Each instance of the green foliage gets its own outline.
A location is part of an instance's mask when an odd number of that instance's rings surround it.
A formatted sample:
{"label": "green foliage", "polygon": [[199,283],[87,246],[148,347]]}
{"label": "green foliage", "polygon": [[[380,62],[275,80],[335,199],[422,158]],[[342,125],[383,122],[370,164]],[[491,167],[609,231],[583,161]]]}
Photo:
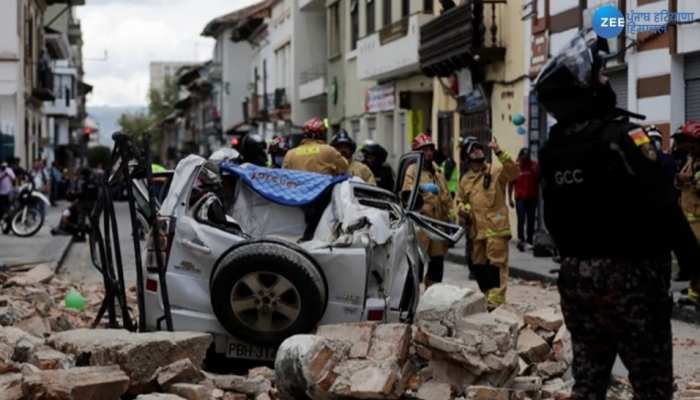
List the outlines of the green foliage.
{"label": "green foliage", "polygon": [[165,134],[159,124],[174,111],[178,96],[178,90],[177,81],[167,76],[162,90],[151,88],[148,94],[148,114],[140,113],[122,114],[118,121],[123,133],[142,139],[147,132],[151,136],[152,152],[157,155],[156,149],[160,148],[161,142]]}
{"label": "green foliage", "polygon": [[104,168],[110,165],[111,161],[111,148],[104,146],[97,146],[88,148],[87,153],[88,167],[95,168],[100,165]]}

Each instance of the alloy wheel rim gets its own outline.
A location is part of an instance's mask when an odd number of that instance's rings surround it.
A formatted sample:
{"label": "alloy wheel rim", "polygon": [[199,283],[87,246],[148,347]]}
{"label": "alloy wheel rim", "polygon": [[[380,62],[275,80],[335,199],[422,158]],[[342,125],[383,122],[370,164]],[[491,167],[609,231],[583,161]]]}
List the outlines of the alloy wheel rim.
{"label": "alloy wheel rim", "polygon": [[277,332],[288,328],[298,319],[301,309],[301,296],[296,287],[286,278],[278,273],[267,271],[258,271],[248,273],[238,280],[231,291],[230,304],[235,316],[248,328],[261,332]]}

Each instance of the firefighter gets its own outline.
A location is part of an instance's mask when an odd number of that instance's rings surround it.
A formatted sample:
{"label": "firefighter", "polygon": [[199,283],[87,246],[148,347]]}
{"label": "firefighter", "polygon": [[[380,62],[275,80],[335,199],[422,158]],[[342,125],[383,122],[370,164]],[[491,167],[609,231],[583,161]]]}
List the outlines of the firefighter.
{"label": "firefighter", "polygon": [[376,181],[374,175],[367,165],[353,159],[356,148],[356,144],[354,141],[344,129],[341,129],[332,139],[330,144],[348,161],[349,165],[348,172],[350,175],[360,177],[365,182],[376,186]]}
{"label": "firefighter", "polygon": [[510,233],[509,211],[506,204],[506,186],[518,176],[519,168],[508,153],[502,151],[494,137],[489,146],[503,166],[495,168],[486,161],[485,147],[475,139],[465,140],[461,151],[467,164],[467,170],[460,181],[456,197],[456,213],[464,224],[469,225],[469,231],[471,270],[482,292],[486,295],[489,307],[494,308],[504,303],[508,278],[508,260]]}
{"label": "firefighter", "polygon": [[362,156],[363,163],[369,167],[375,179],[377,186],[386,190],[394,191],[395,180],[393,172],[390,166],[385,163],[388,156],[387,151],[379,144],[372,140],[366,140],[360,149],[360,152]]}
{"label": "firefighter", "polygon": [[[673,136],[677,146],[688,153],[687,161],[679,173],[676,177],[676,184],[681,192],[681,207],[692,229],[696,239],[700,242],[700,122],[689,121],[680,128]],[[690,303],[700,306],[700,280],[695,279],[689,286],[687,299]]]}
{"label": "firefighter", "polygon": [[[425,133],[421,133],[412,141],[412,151],[422,151],[424,155],[424,163],[419,180],[419,185],[423,199],[423,206],[420,212],[428,217],[447,222],[449,217],[451,199],[445,178],[434,161],[436,149],[431,136]],[[430,258],[427,272],[424,279],[425,287],[429,287],[434,283],[442,282],[444,269],[444,257],[448,249],[447,242],[431,240],[425,233],[419,232],[418,239]],[[402,186],[402,191],[411,190],[415,184],[416,176],[416,164],[408,166]]]}
{"label": "firefighter", "polygon": [[335,149],[325,143],[326,129],[325,123],[319,117],[314,117],[307,121],[303,126],[304,138],[299,146],[288,151],[283,162],[283,168],[290,169],[300,170],[331,175],[342,175],[346,173],[348,169],[348,163],[342,155]]}
{"label": "firefighter", "polygon": [[604,73],[608,42],[592,33],[580,32],[543,68],[535,84],[538,99],[557,121],[539,155],[544,205],[544,222],[561,255],[558,285],[564,319],[573,339],[573,375],[575,382],[572,393],[573,399],[605,399],[615,358],[619,355],[627,369],[636,399],[672,399],[674,390],[671,320],[672,300],[670,295],[671,252],[675,252],[681,270],[700,266],[700,247],[673,194],[672,187],[665,175],[652,141],[640,126],[628,122],[629,113],[616,107],[616,95]]}

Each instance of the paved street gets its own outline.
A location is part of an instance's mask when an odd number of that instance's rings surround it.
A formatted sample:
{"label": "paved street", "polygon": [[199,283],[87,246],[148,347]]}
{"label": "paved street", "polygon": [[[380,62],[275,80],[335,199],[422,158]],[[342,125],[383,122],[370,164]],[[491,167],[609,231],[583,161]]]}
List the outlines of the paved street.
{"label": "paved street", "polygon": [[11,234],[5,235],[0,234],[0,265],[6,265],[45,262],[57,262],[62,255],[70,239],[69,237],[55,237],[50,234],[51,228],[57,225],[60,218],[61,213],[68,203],[60,201],[56,207],[47,207],[47,215],[40,231],[32,237],[27,238],[17,237]]}
{"label": "paved street", "polygon": [[[102,277],[99,271],[95,269],[91,263],[88,242],[74,243],[68,252],[59,272],[60,275],[72,281],[89,283],[102,281]],[[122,257],[126,279],[130,282],[135,282],[136,275],[135,268],[134,248],[132,243],[130,219],[128,205],[126,202],[116,202],[115,209],[119,228]]]}

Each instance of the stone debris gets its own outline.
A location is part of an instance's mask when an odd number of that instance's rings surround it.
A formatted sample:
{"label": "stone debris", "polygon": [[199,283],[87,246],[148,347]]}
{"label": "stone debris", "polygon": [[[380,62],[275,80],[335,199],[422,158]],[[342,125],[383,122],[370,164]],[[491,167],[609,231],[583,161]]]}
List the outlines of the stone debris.
{"label": "stone debris", "polygon": [[517,342],[517,350],[519,355],[529,363],[536,363],[545,361],[549,356],[551,349],[545,340],[529,328],[525,328],[519,334]]}
{"label": "stone debris", "polygon": [[173,384],[187,382],[197,383],[205,379],[205,377],[201,370],[193,364],[189,358],[184,358],[168,365],[158,368],[154,374],[152,380],[156,382],[160,387],[164,389]]}
{"label": "stone debris", "polygon": [[[525,305],[504,305],[488,313],[484,296],[477,291],[444,284],[433,285],[422,295],[413,324],[366,322],[320,326],[315,334],[298,335],[288,338],[279,347],[274,368],[256,367],[241,375],[219,374],[202,371],[203,361],[212,340],[209,334],[182,332],[131,333],[123,330],[86,329],[93,321],[104,292],[96,286],[71,285],[50,273],[41,265],[25,271],[0,275],[3,293],[0,297],[0,366],[0,399],[69,399],[206,400],[363,399],[388,400],[482,400],[557,399],[570,395],[572,385],[570,367],[572,360],[571,338],[557,308],[535,309]],[[82,311],[66,309],[63,304],[64,294],[73,288],[87,298],[87,308]],[[628,384],[619,382],[610,389],[615,399],[628,400]],[[693,399],[700,388],[690,384],[680,397]],[[131,287],[127,294],[131,299],[135,293]]]}
{"label": "stone debris", "polygon": [[54,271],[49,264],[39,264],[25,272],[17,273],[5,282],[4,286],[30,286],[49,282],[54,276]]}
{"label": "stone debris", "polygon": [[563,317],[559,309],[552,307],[540,309],[525,314],[524,319],[525,323],[536,329],[539,328],[552,332],[557,332],[563,323]]}
{"label": "stone debris", "polygon": [[129,378],[118,366],[105,366],[101,367],[79,367],[66,370],[58,370],[42,371],[23,375],[23,392],[26,399],[84,400],[100,399],[105,400],[118,400],[127,390],[129,386]]}
{"label": "stone debris", "polygon": [[431,380],[425,383],[419,388],[417,392],[416,397],[421,400],[449,400],[454,398],[453,395],[451,386],[447,383],[440,382]]}
{"label": "stone debris", "polygon": [[95,330],[85,329],[80,329],[53,334],[47,341],[50,346],[65,353],[74,355],[78,359],[83,360],[86,364],[95,366],[116,364],[120,366],[131,379],[130,393],[141,393],[151,386],[152,378],[158,368],[182,359],[189,359],[194,365],[201,366],[211,341],[210,334],[186,332],[168,332],[132,333],[124,330],[104,329]]}

